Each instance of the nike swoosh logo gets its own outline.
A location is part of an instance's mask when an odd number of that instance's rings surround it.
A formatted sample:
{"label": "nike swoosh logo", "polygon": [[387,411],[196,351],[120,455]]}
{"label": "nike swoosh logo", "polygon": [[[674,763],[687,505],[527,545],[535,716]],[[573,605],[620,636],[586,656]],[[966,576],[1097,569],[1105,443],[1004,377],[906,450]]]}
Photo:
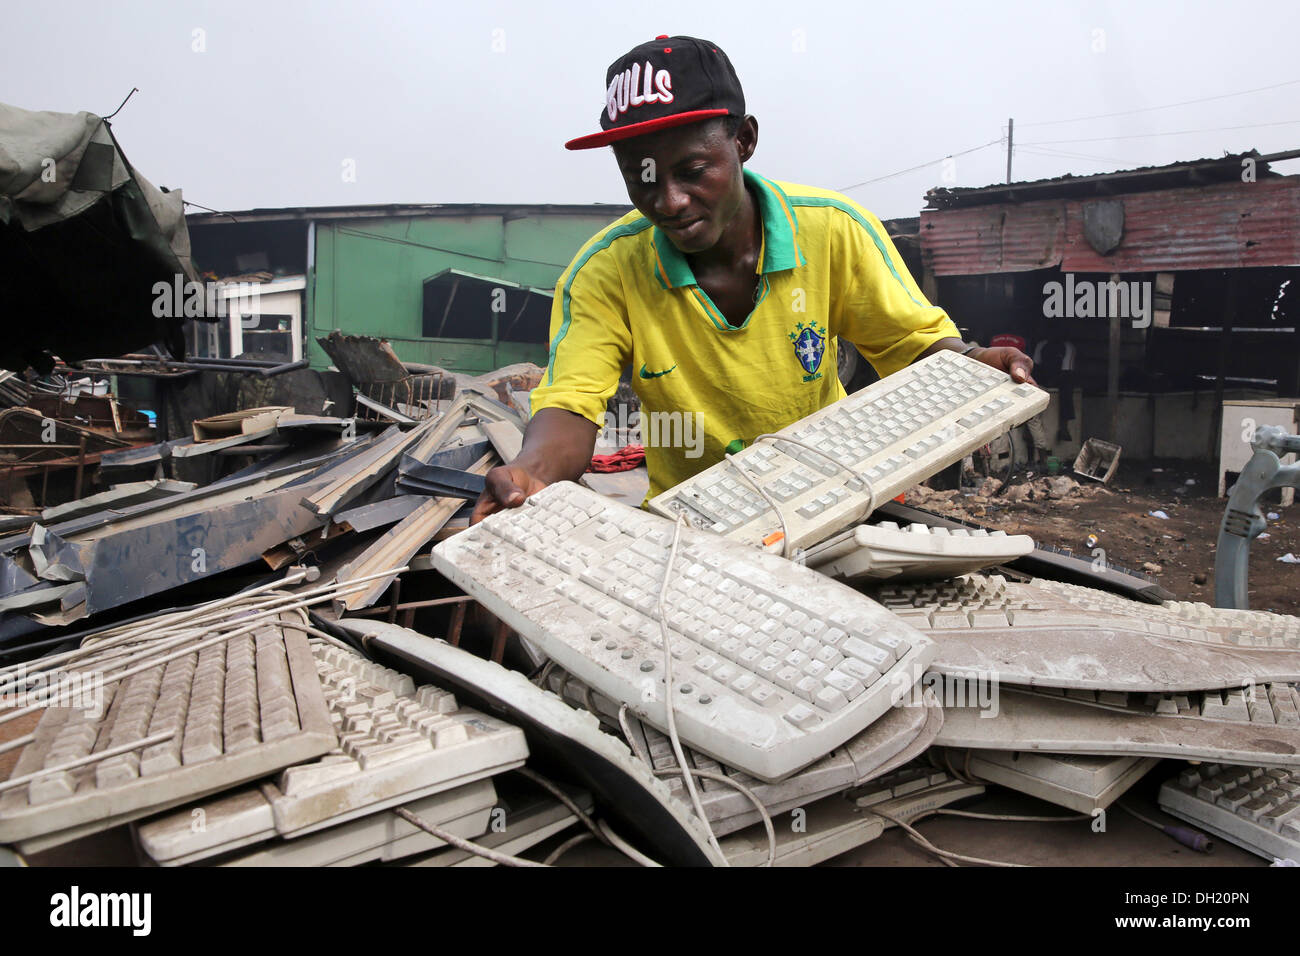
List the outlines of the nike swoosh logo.
{"label": "nike swoosh logo", "polygon": [[642,379],[654,379],[668,374],[678,366],[675,365],[668,369],[657,372],[649,372],[644,362],[639,374]]}

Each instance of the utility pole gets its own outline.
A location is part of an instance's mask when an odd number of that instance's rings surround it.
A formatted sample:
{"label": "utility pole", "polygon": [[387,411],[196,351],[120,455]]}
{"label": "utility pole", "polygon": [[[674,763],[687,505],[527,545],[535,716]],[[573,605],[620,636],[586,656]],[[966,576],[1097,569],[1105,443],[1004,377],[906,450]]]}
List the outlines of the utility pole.
{"label": "utility pole", "polygon": [[1007,164],[1006,181],[1009,185],[1012,181],[1012,155],[1013,141],[1014,119],[1009,117],[1008,123],[1007,146]]}

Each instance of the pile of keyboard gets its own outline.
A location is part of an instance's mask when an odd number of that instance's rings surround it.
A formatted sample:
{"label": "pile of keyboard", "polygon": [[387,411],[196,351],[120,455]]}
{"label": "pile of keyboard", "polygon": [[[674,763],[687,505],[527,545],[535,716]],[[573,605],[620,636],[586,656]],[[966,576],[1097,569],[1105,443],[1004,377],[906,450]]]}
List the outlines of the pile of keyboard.
{"label": "pile of keyboard", "polygon": [[116,672],[107,666],[111,658],[91,658],[63,677],[77,677],[103,699],[45,708],[30,743],[25,746],[0,797],[0,843],[13,843],[30,853],[259,777],[295,762],[321,756],[337,744],[305,635],[269,621],[262,629],[188,651],[200,638],[170,649],[171,660]]}
{"label": "pile of keyboard", "polygon": [[[647,502],[651,515],[622,507],[564,482],[434,548],[433,566],[517,630],[540,666],[549,660],[549,686],[572,703],[598,713],[684,798],[686,790],[667,731],[670,706],[688,767],[697,771],[703,811],[719,835],[754,821],[754,812],[729,781],[749,789],[771,813],[786,809],[790,792],[820,795],[866,785],[878,767],[853,780],[827,771],[837,753],[881,727],[890,703],[918,699],[918,677],[939,687],[947,723],[928,740],[988,756],[977,761],[1010,785],[1068,806],[1106,806],[1163,756],[1268,762],[1300,750],[1300,628],[1296,618],[1185,603],[1144,604],[1098,590],[1049,581],[1023,583],[981,572],[1031,552],[1032,539],[997,532],[864,522],[876,507],[1046,407],[1047,394],[955,353],[941,352],[755,443]],[[986,682],[1003,699],[957,701],[943,689],[953,681]],[[1034,773],[999,768],[1015,749],[1038,751]],[[901,786],[931,786],[925,772]],[[665,640],[674,671],[665,683]]]}
{"label": "pile of keyboard", "polygon": [[[402,820],[377,813],[393,806],[409,806],[418,816],[435,811],[444,821],[491,810],[496,801],[489,777],[523,764],[528,753],[522,732],[487,715],[459,707],[453,695],[429,684],[417,688],[410,677],[369,661],[352,651],[318,641],[311,648],[339,748],[312,762],[295,764],[258,786],[176,811],[171,815],[137,827],[141,847],[159,864],[176,865],[242,851],[231,862],[272,862],[284,865],[350,865],[373,859],[393,859],[434,848],[440,841]],[[431,799],[446,791],[463,791],[474,809],[450,799]],[[205,824],[197,829],[191,824],[198,810]]]}
{"label": "pile of keyboard", "polygon": [[[1112,803],[1162,756],[1204,761],[1165,785],[1160,804],[1169,812],[1267,857],[1300,856],[1300,619],[1182,602],[1148,605],[1092,588],[983,573],[1034,549],[1025,535],[869,521],[873,509],[1045,408],[1048,394],[956,353],[940,352],[751,445],[635,510],[565,481],[436,544],[431,565],[512,628],[533,660],[536,681],[403,629],[352,618],[342,625],[396,671],[341,645],[277,623],[223,640],[195,638],[162,662],[106,684],[100,712],[48,707],[0,795],[0,840],[28,853],[128,822],[143,853],[158,865],[484,865],[489,862],[415,825],[397,811],[504,853],[520,853],[576,823],[572,807],[617,817],[620,798],[675,832],[675,859],[741,865],[818,863],[934,809],[981,795],[987,780],[1084,812]],[[525,738],[574,764],[567,803],[519,769],[531,754]],[[799,825],[768,827],[784,814],[799,814]]]}

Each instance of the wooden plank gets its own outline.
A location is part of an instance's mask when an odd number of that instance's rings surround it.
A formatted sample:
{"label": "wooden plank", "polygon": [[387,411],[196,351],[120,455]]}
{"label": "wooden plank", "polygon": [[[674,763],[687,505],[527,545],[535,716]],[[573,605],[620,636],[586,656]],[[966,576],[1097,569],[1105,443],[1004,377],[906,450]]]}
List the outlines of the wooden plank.
{"label": "wooden plank", "polygon": [[[373,544],[354,561],[340,569],[336,579],[341,583],[389,568],[406,566],[409,561],[446,523],[466,503],[460,498],[430,498]],[[348,595],[338,603],[341,610],[353,611],[373,605],[393,581],[396,574],[367,583],[366,589]],[[473,474],[485,474],[497,461],[496,453],[489,453],[478,460],[469,470]]]}

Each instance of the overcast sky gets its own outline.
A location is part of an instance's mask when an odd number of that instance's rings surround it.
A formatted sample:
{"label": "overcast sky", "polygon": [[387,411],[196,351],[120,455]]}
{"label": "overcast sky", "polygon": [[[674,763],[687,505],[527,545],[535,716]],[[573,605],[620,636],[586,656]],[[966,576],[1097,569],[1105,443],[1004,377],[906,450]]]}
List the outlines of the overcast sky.
{"label": "overcast sky", "polygon": [[[978,186],[1005,180],[1007,117],[1015,117],[1014,179],[1091,173],[1255,149],[1266,153],[1300,145],[1300,5],[1293,0],[1245,5],[1178,0],[953,3],[797,2],[540,2],[477,0],[471,2],[238,0],[68,0],[58,4],[7,4],[0,72],[0,100],[25,108],[110,114],[133,86],[140,89],[112,123],[127,157],[154,184],[183,188],[186,199],[219,209],[396,202],[627,202],[609,150],[566,152],[563,141],[598,129],[606,65],[631,47],[658,34],[691,34],[716,41],[733,60],[760,128],[759,148],[750,165],[769,177],[843,190],[884,218],[916,215],[934,185]],[[945,166],[936,160],[996,141]],[[1222,98],[1166,109],[1146,109],[1211,97]]]}

